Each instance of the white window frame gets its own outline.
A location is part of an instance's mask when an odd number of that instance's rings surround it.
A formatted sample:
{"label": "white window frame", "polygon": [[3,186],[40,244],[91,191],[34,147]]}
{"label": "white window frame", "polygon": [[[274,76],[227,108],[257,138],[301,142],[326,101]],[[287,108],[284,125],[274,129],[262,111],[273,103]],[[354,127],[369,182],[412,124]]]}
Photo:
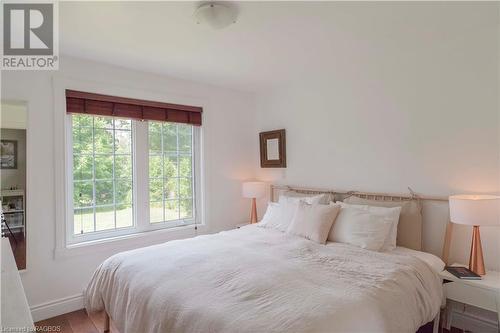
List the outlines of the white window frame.
{"label": "white window frame", "polygon": [[192,225],[196,226],[201,223],[201,187],[200,183],[201,175],[200,161],[201,155],[201,128],[193,125],[193,150],[192,154],[193,186],[193,218],[150,223],[149,212],[149,148],[148,121],[132,120],[132,135],[133,201],[133,225],[129,227],[78,234],[74,234],[73,178],[73,165],[72,114],[67,114],[65,121],[65,136],[66,147],[65,160],[66,177],[65,184],[66,200],[65,204],[66,210],[66,245],[70,246],[82,243],[124,236],[156,230]]}
{"label": "white window frame", "polygon": [[[193,216],[189,218],[156,222],[151,222],[149,206],[150,201],[149,194],[149,166],[145,173],[147,173],[148,189],[147,193],[148,209],[148,221],[150,225],[148,228],[153,230],[174,227],[197,224],[197,218],[198,214],[196,209],[199,205],[196,201],[198,197],[196,190],[200,186],[196,186],[197,180],[196,165],[200,164],[195,162],[199,156],[199,148],[200,142],[199,138],[200,126],[192,126],[193,129],[192,134],[192,153],[191,158],[192,182],[193,196],[192,194],[193,206]],[[149,161],[149,141],[146,149],[141,149],[141,153],[145,151],[147,160]],[[146,126],[146,135],[149,140],[149,128]]]}
{"label": "white window frame", "polygon": [[[98,255],[108,256],[118,252],[159,243],[174,239],[191,237],[212,231],[208,217],[211,213],[210,208],[207,204],[208,199],[205,193],[209,192],[212,183],[207,178],[211,171],[211,154],[205,155],[206,138],[210,136],[210,117],[203,117],[203,126],[198,129],[198,141],[195,172],[198,179],[196,183],[196,204],[197,224],[184,227],[168,228],[91,241],[73,244],[69,244],[67,240],[67,208],[66,201],[68,196],[66,192],[67,174],[73,170],[67,170],[66,113],[66,100],[65,93],[66,89],[117,96],[124,96],[132,98],[178,104],[203,106],[205,114],[211,110],[213,106],[209,92],[186,90],[184,86],[167,81],[163,84],[150,85],[139,82],[126,82],[115,79],[111,76],[101,77],[97,80],[93,77],[82,74],[77,78],[59,72],[54,74],[52,80],[54,123],[53,131],[54,139],[54,177],[55,199],[54,205],[55,233],[53,256],[55,260],[70,258],[75,256]],[[43,214],[50,214],[51,209],[45,205],[38,210]],[[142,213],[136,209],[137,214]]]}

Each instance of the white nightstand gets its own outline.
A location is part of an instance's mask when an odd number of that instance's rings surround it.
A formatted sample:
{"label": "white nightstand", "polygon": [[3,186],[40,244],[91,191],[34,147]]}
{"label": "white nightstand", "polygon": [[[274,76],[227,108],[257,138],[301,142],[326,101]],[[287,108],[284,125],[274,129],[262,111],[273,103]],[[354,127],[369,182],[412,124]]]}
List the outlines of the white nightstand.
{"label": "white nightstand", "polygon": [[[482,280],[464,280],[456,277],[444,269],[440,274],[444,281],[444,291],[446,298],[454,301],[484,309],[494,312],[496,311],[499,328],[500,331],[500,272],[490,271],[487,270],[487,274],[482,277]],[[447,308],[446,313],[446,318],[450,318],[450,309]],[[454,264],[451,266],[463,266],[465,265]]]}

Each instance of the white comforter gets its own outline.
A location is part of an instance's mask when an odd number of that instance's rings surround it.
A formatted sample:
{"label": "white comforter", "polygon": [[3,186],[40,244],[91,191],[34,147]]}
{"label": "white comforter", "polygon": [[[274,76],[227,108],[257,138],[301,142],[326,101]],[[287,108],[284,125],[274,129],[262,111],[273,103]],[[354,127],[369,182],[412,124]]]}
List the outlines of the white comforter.
{"label": "white comforter", "polygon": [[273,230],[249,226],[241,229],[188,239],[168,242],[158,245],[120,253],[109,258],[95,272],[86,291],[86,309],[91,312],[106,309],[121,333],[181,332],[414,332],[438,313],[441,304],[442,290],[439,277],[426,263],[406,253],[378,253],[339,243],[320,245],[308,240]]}

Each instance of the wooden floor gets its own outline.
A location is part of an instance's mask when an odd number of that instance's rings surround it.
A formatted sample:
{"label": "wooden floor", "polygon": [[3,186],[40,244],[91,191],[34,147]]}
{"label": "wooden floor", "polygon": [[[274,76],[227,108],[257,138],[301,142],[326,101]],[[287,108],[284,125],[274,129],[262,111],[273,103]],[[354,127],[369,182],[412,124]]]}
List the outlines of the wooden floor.
{"label": "wooden floor", "polygon": [[16,263],[19,270],[25,269],[26,267],[26,245],[24,233],[20,232],[16,232],[15,234],[14,232],[15,241],[13,237],[10,233],[7,233],[11,246]]}
{"label": "wooden floor", "polygon": [[[37,331],[48,332],[51,327],[51,332],[70,333],[102,333],[104,325],[104,313],[88,316],[84,309],[72,312],[35,323],[37,327]],[[452,327],[450,331],[443,329],[442,333],[463,333],[463,331]],[[113,325],[111,322],[111,333],[119,333]],[[432,332],[432,325],[430,328],[430,332]]]}

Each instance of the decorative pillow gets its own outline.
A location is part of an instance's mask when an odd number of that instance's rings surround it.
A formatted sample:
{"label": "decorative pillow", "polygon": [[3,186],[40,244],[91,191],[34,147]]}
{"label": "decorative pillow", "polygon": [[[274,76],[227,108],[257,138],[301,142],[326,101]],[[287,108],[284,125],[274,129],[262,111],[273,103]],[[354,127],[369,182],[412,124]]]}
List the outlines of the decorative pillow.
{"label": "decorative pillow", "polygon": [[383,248],[385,240],[389,234],[392,222],[382,217],[363,210],[350,208],[342,208],[337,218],[333,227],[334,241],[338,242],[351,244],[368,250],[379,251]]}
{"label": "decorative pillow", "polygon": [[279,221],[278,219],[279,217],[279,203],[269,202],[265,213],[260,222],[258,222],[257,226],[264,227],[275,227]]}
{"label": "decorative pillow", "polygon": [[286,191],[281,193],[279,197],[279,202],[282,202],[284,200],[291,201],[297,203],[302,200],[309,204],[323,204],[328,205],[331,199],[329,194],[321,194],[317,195],[315,194],[311,194],[301,193],[293,191]]}
{"label": "decorative pillow", "polygon": [[286,231],[295,214],[296,208],[297,210],[298,203],[290,203],[286,202],[282,203],[269,202],[266,212],[262,219],[258,224],[258,226],[268,228],[272,228],[284,232]]}
{"label": "decorative pillow", "polygon": [[[349,241],[345,241],[346,237],[350,239],[349,233],[351,229],[348,225],[351,219],[355,220],[360,223],[357,219],[360,215],[355,212],[356,210],[360,210],[375,216],[370,219],[375,222],[379,222],[382,220],[375,217],[380,217],[384,221],[389,222],[390,226],[382,246],[379,250],[382,251],[389,251],[396,248],[397,226],[401,207],[386,208],[384,207],[377,207],[365,205],[354,205],[338,202],[341,206],[341,210],[333,228],[330,231],[328,239],[332,241],[351,243]],[[384,227],[379,227],[381,228],[380,232],[385,229],[385,225]],[[363,216],[363,221],[368,218]],[[366,225],[361,223],[360,225]],[[375,231],[371,231],[372,234]]]}
{"label": "decorative pillow", "polygon": [[287,233],[303,237],[321,244],[325,244],[326,240],[327,240],[329,231],[340,209],[340,206],[335,204],[325,205],[311,205],[301,201],[298,205],[294,217],[287,230]]}
{"label": "decorative pillow", "polygon": [[354,196],[352,196],[344,200],[345,203],[366,205],[384,207],[401,207],[399,222],[397,228],[397,245],[419,251],[422,250],[422,214],[420,206],[416,200],[404,201],[391,201],[369,200]]}

